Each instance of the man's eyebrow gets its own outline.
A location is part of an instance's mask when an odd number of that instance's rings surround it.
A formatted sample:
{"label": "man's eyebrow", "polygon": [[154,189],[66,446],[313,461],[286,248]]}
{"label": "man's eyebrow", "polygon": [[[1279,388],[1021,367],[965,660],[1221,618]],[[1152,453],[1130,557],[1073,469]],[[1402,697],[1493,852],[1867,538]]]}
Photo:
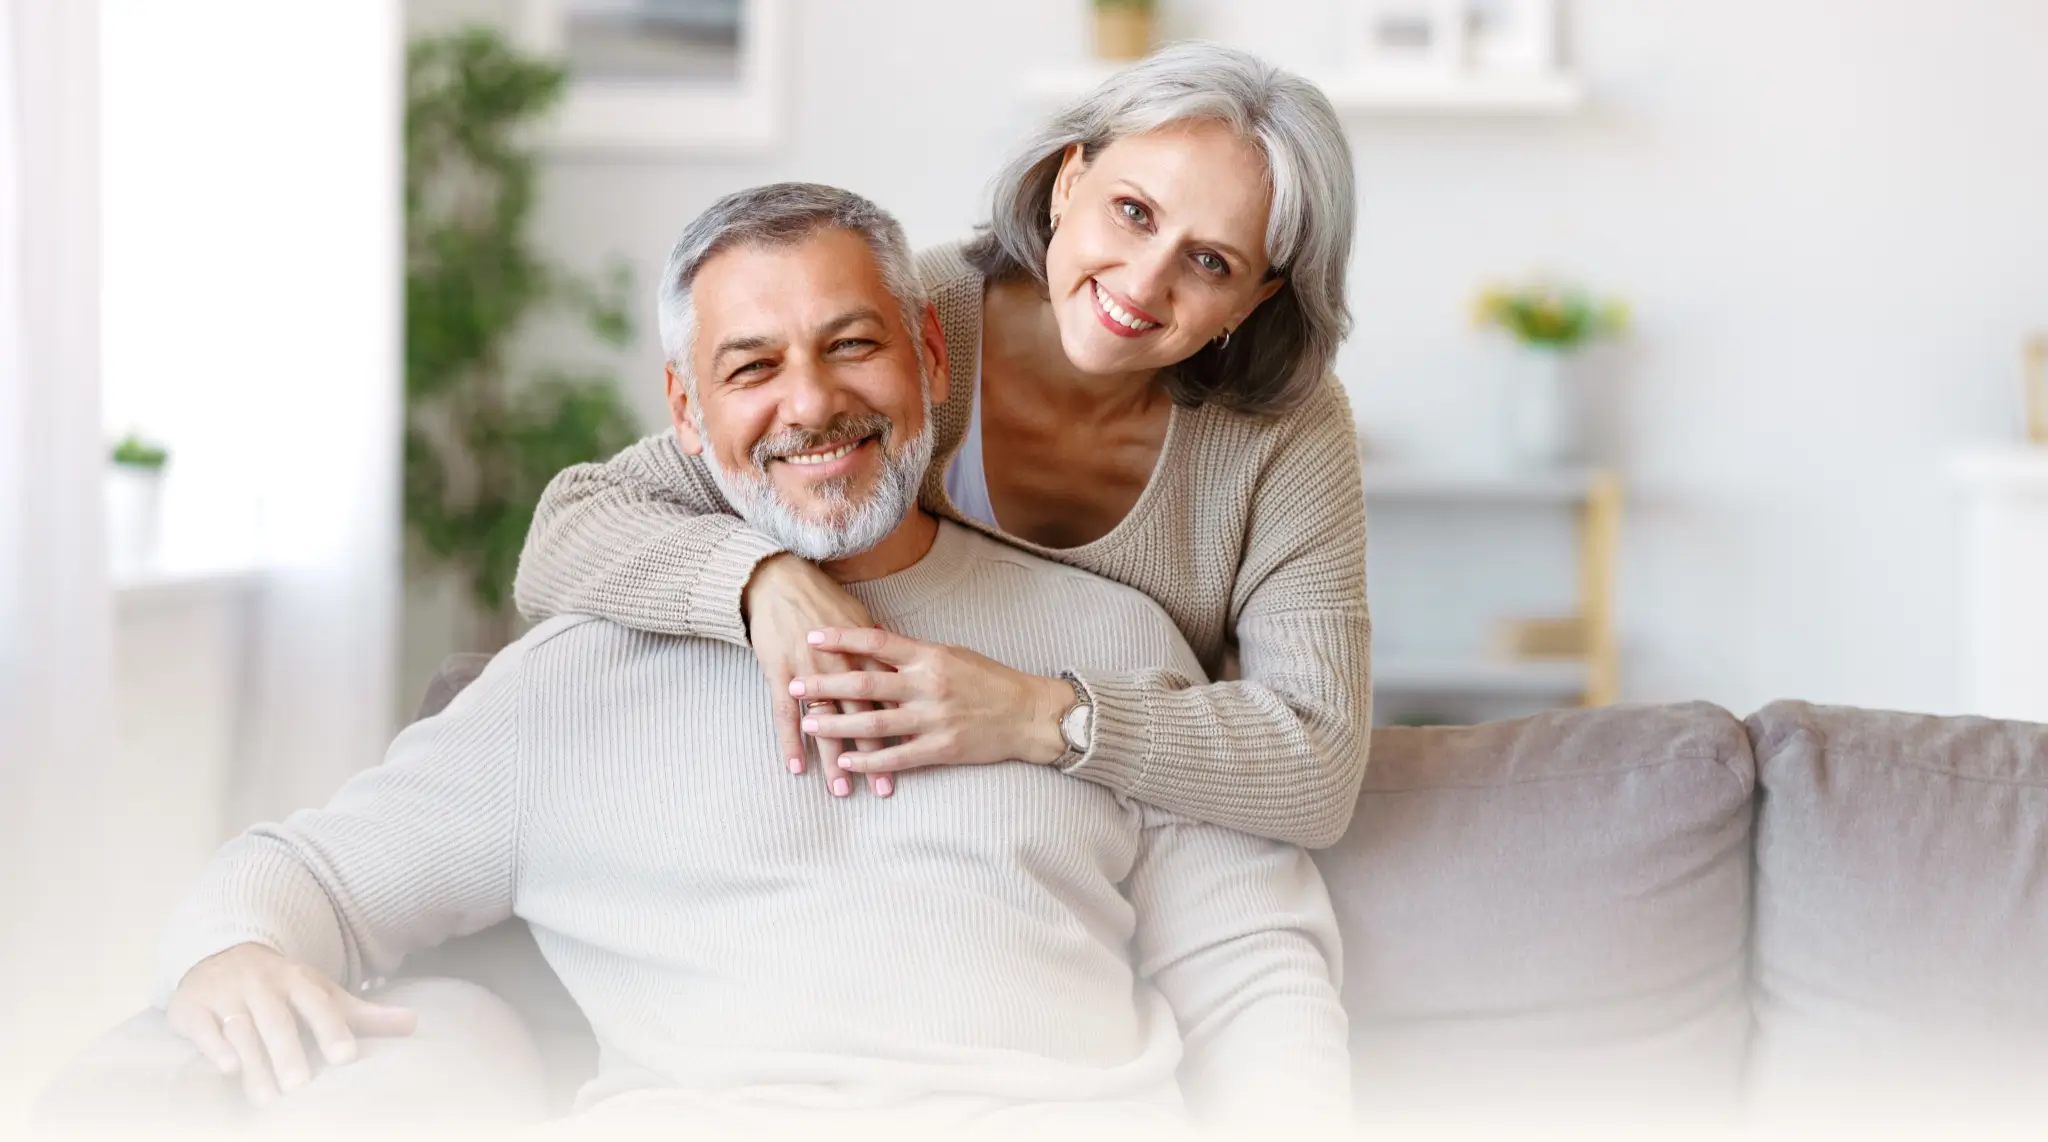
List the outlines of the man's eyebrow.
{"label": "man's eyebrow", "polygon": [[838,315],[823,323],[818,329],[817,335],[821,338],[829,337],[863,321],[871,321],[879,324],[883,322],[882,314],[876,309],[869,307],[861,307]]}
{"label": "man's eyebrow", "polygon": [[[1200,244],[1209,246],[1249,266],[1253,264],[1251,259],[1240,250],[1227,243],[1206,239],[1197,239]],[[1155,214],[1162,212],[1156,197],[1132,180],[1127,178],[1118,180],[1152,204],[1152,209]]]}
{"label": "man's eyebrow", "polygon": [[729,337],[723,340],[716,347],[711,364],[713,373],[718,370],[720,360],[729,354],[754,352],[775,347],[779,344],[778,339],[765,335]]}

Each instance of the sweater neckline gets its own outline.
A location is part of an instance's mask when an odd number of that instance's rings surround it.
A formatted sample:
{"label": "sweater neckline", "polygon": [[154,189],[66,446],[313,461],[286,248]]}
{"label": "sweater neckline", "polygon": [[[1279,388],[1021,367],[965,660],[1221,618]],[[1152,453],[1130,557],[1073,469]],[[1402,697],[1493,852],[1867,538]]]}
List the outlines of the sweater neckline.
{"label": "sweater neckline", "polygon": [[[1121,547],[1168,494],[1162,487],[1172,472],[1171,458],[1192,426],[1185,421],[1194,411],[1175,403],[1170,406],[1168,424],[1158,457],[1136,502],[1107,532],[1091,541],[1070,547],[1050,547],[963,514],[944,487],[943,471],[966,441],[964,431],[944,457],[934,457],[933,468],[941,477],[927,482],[927,499],[943,518],[1032,554],[1063,561],[1093,556]],[[949,364],[954,376],[972,375],[976,382],[968,388],[965,419],[978,414],[981,397],[979,371],[987,281],[964,255],[965,243],[955,242],[929,251],[925,256],[939,272],[939,284],[926,286],[934,293],[957,291],[971,306],[970,336],[954,338],[948,330]]]}
{"label": "sweater neckline", "polygon": [[937,532],[930,549],[918,562],[891,575],[844,584],[846,590],[865,605],[878,621],[888,622],[919,610],[950,593],[966,573],[972,558],[970,532],[950,519],[939,518]]}

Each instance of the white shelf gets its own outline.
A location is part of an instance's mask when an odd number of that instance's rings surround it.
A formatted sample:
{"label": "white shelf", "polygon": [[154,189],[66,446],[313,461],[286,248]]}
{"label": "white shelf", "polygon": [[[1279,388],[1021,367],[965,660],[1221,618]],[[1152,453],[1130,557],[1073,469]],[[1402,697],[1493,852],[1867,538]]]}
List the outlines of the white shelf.
{"label": "white shelf", "polygon": [[[1526,117],[1563,116],[1582,110],[1587,100],[1584,86],[1576,77],[1564,72],[1521,74],[1406,75],[1332,74],[1310,76],[1331,100],[1340,116],[1503,116]],[[1039,101],[1063,103],[1084,95],[1122,65],[1099,61],[1085,66],[1034,71],[1026,75],[1025,91]]]}
{"label": "white shelf", "polygon": [[1970,487],[1983,490],[2037,491],[2048,490],[2048,446],[1988,447],[1964,453],[1953,461],[1952,472],[1958,481]]}
{"label": "white shelf", "polygon": [[1517,661],[1479,658],[1462,659],[1396,655],[1376,656],[1372,664],[1374,689],[1388,693],[1473,694],[1566,698],[1584,693],[1589,683],[1588,665],[1581,660],[1539,660]]}
{"label": "white shelf", "polygon": [[1540,503],[1573,504],[1587,501],[1602,470],[1590,467],[1518,470],[1483,470],[1437,469],[1388,463],[1368,463],[1363,466],[1364,489],[1368,499],[1488,503]]}

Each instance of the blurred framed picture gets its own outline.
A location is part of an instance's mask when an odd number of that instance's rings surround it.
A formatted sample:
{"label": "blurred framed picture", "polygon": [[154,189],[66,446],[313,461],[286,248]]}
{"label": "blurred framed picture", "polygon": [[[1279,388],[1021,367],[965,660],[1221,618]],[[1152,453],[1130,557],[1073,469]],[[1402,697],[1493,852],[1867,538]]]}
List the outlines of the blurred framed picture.
{"label": "blurred framed picture", "polygon": [[787,0],[522,0],[524,40],[531,48],[559,58],[570,72],[569,90],[553,124],[552,145],[558,149],[615,152],[749,152],[767,149],[780,139],[785,72]]}
{"label": "blurred framed picture", "polygon": [[1450,73],[1462,66],[1466,17],[1463,0],[1342,0],[1342,62],[1360,73]]}
{"label": "blurred framed picture", "polygon": [[1547,72],[1557,67],[1558,0],[1465,0],[1467,15],[1467,54],[1474,69],[1490,71]]}

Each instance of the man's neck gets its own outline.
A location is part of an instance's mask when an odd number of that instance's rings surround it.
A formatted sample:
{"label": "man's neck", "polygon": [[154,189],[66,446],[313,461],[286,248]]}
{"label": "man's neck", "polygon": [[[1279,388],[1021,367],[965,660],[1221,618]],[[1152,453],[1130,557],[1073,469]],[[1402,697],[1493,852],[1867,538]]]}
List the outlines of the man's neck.
{"label": "man's neck", "polygon": [[905,570],[922,560],[935,542],[939,525],[937,519],[918,507],[913,507],[896,529],[873,547],[844,559],[828,561],[820,564],[821,568],[837,582],[846,583],[883,578]]}

